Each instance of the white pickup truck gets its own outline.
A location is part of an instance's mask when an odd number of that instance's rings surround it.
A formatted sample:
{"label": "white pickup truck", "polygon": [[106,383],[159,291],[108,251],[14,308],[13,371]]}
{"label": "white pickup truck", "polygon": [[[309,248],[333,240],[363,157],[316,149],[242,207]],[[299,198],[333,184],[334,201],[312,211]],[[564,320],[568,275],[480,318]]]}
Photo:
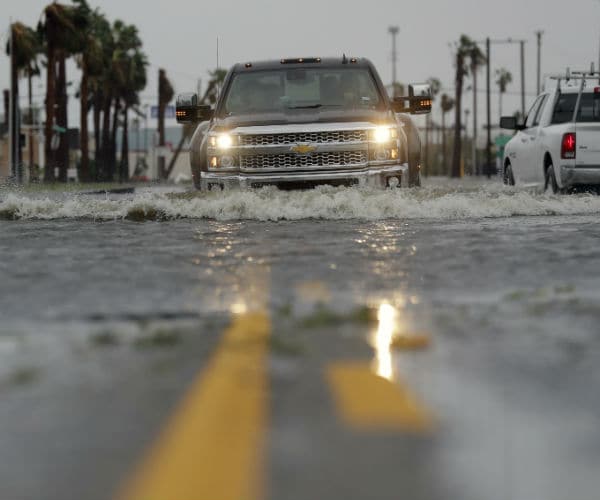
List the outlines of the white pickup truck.
{"label": "white pickup truck", "polygon": [[537,98],[522,125],[515,117],[502,117],[500,126],[517,132],[505,148],[502,171],[504,183],[508,185],[519,185],[539,188],[556,193],[565,192],[578,187],[600,187],[600,92],[599,72],[574,72],[562,77],[552,77],[548,89]]}

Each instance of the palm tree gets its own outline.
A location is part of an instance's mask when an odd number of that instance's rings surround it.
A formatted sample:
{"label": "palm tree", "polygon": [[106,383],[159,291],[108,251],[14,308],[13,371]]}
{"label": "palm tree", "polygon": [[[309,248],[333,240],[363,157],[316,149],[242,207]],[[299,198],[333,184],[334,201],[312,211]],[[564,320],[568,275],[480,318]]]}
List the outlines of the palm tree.
{"label": "palm tree", "polygon": [[513,79],[512,75],[505,67],[500,69],[496,70],[496,76],[497,78],[496,83],[499,88],[499,116],[502,117],[503,98],[503,94],[506,93],[508,85],[512,83]]}
{"label": "palm tree", "polygon": [[113,66],[116,78],[117,99],[121,101],[123,122],[122,129],[122,142],[121,159],[119,167],[119,179],[124,182],[129,176],[129,163],[128,134],[129,122],[128,117],[130,109],[134,109],[139,115],[140,111],[136,109],[139,104],[139,92],[145,88],[147,81],[146,68],[148,64],[146,56],[141,50],[142,45],[136,26],[121,24],[116,27],[116,47]]}
{"label": "palm tree", "polygon": [[469,51],[470,69],[473,82],[473,130],[472,153],[472,173],[479,175],[477,160],[477,147],[476,140],[478,131],[477,128],[478,109],[477,102],[477,77],[479,68],[485,64],[487,60],[483,53],[477,44],[473,43]]}
{"label": "palm tree", "polygon": [[89,147],[88,114],[91,106],[90,93],[90,86],[93,86],[93,81],[102,74],[104,68],[103,64],[101,40],[98,34],[99,19],[103,17],[98,10],[92,11],[85,0],[73,0],[80,10],[82,16],[87,17],[86,28],[79,38],[80,44],[77,51],[76,60],[81,72],[81,80],[79,93],[80,103],[80,126],[81,148],[81,159],[79,176],[81,181],[86,182],[91,180],[89,160]]}
{"label": "palm tree", "polygon": [[[33,116],[32,93],[32,78],[40,74],[38,62],[38,57],[41,51],[41,43],[38,34],[31,28],[19,22],[15,22],[11,27],[12,33],[11,39],[14,46],[15,56],[15,71],[11,76],[11,86],[16,99],[18,95],[18,74],[21,73],[28,77],[28,95],[30,132],[29,137],[29,158],[30,180],[35,179],[33,136]],[[6,49],[6,53],[11,56],[13,48],[8,42]],[[19,158],[22,158],[22,154],[19,147]]]}
{"label": "palm tree", "polygon": [[454,144],[451,172],[452,177],[461,177],[461,169],[462,143],[461,139],[462,125],[462,97],[464,86],[464,80],[469,70],[467,66],[467,60],[470,56],[472,62],[474,57],[471,57],[475,52],[476,43],[467,36],[463,34],[456,46],[456,59],[455,63],[456,71],[455,119]]}
{"label": "palm tree", "polygon": [[[168,104],[174,97],[174,90],[168,78],[167,78],[165,69],[159,69],[159,82],[158,91],[159,95],[158,104],[158,124],[159,144],[160,148],[165,146],[165,129],[164,125],[165,113],[165,109]],[[165,156],[159,156],[158,161],[158,171],[159,179],[166,179],[166,173]]]}
{"label": "palm tree", "polygon": [[103,70],[100,76],[93,81],[94,133],[96,148],[95,160],[96,166],[96,179],[102,181],[110,180],[114,161],[111,157],[111,136],[110,127],[111,110],[114,93],[113,57],[115,49],[115,39],[112,25],[102,16],[96,16],[95,21],[96,35],[102,45],[102,58]]}
{"label": "palm tree", "polygon": [[448,174],[447,149],[447,142],[446,119],[446,114],[454,108],[455,102],[453,99],[446,94],[443,94],[441,98],[442,119],[442,123],[443,163],[444,172]]}
{"label": "palm tree", "polygon": [[[425,157],[424,159],[425,175],[429,175],[430,146],[431,118],[430,114],[426,114],[425,147]],[[432,77],[427,80],[427,83],[430,85],[431,95],[434,100],[439,93],[441,89],[441,82],[438,78]]]}
{"label": "palm tree", "polygon": [[[54,2],[45,7],[43,14],[43,18],[38,27],[38,31],[44,38],[46,46],[47,71],[45,140],[46,166],[44,176],[45,180],[54,181],[54,169],[58,164],[59,170],[59,180],[66,181],[68,162],[68,144],[66,131],[67,127],[66,58],[75,53],[81,45],[80,38],[86,30],[88,20],[83,9],[78,4],[74,7],[64,5]],[[55,120],[62,131],[60,135],[60,142],[56,154],[52,146],[52,140],[54,132]]]}

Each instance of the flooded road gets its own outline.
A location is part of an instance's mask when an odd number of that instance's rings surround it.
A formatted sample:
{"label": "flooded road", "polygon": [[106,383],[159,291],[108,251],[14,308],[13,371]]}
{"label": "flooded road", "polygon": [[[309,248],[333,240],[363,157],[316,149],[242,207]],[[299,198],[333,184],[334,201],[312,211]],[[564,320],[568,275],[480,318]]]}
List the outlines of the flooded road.
{"label": "flooded road", "polygon": [[[6,500],[141,499],[144,491],[172,491],[172,498],[235,498],[236,486],[250,499],[386,499],[587,500],[597,495],[600,458],[600,402],[596,395],[600,379],[600,196],[549,196],[508,189],[496,184],[435,182],[415,191],[380,191],[324,188],[306,192],[259,191],[198,194],[179,189],[146,189],[132,195],[81,195],[66,193],[0,191],[0,496]],[[217,385],[232,374],[251,372],[244,389]]]}

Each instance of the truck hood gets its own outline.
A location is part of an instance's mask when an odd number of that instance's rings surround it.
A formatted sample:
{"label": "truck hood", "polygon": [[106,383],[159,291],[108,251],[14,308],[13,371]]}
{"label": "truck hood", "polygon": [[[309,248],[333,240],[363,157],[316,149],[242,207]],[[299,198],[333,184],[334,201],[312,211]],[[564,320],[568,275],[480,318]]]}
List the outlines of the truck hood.
{"label": "truck hood", "polygon": [[226,130],[243,127],[274,125],[309,124],[320,123],[345,122],[366,122],[375,124],[388,123],[393,119],[393,113],[385,111],[365,110],[348,111],[311,109],[309,110],[290,110],[284,113],[252,114],[236,115],[220,118],[216,118],[214,122],[214,127]]}

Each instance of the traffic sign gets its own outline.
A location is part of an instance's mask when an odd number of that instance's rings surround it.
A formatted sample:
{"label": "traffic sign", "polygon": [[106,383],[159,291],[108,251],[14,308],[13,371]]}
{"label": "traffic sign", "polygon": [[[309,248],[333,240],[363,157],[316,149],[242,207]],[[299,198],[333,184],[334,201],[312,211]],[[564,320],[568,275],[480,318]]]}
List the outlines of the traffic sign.
{"label": "traffic sign", "polygon": [[[175,106],[169,105],[165,107],[165,118],[175,118]],[[155,119],[158,118],[158,113],[159,109],[158,106],[151,106],[151,118]]]}

